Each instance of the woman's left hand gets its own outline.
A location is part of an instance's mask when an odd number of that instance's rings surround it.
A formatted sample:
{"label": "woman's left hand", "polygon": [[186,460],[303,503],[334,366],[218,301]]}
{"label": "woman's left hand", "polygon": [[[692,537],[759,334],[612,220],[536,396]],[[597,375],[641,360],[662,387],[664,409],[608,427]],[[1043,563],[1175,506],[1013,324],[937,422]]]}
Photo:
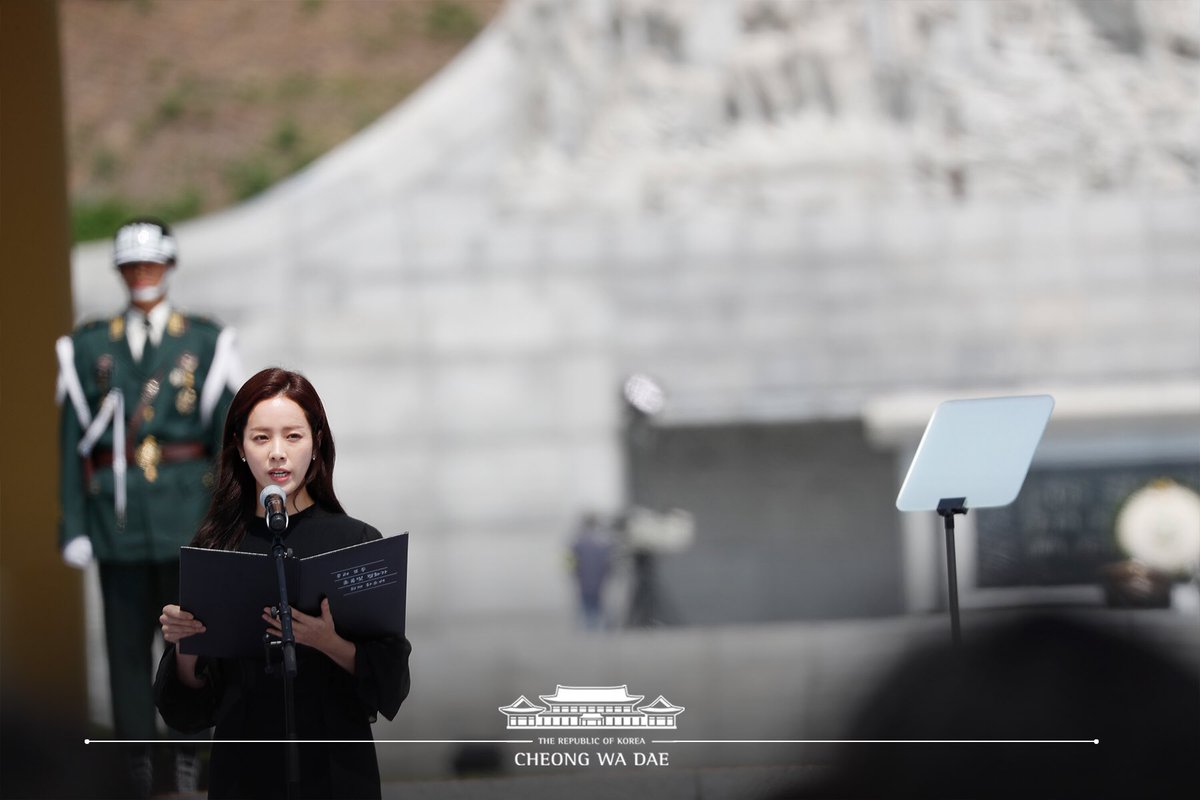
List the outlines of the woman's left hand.
{"label": "woman's left hand", "polygon": [[[354,673],[354,659],[357,647],[351,642],[341,637],[336,631],[328,599],[324,598],[321,603],[320,616],[311,616],[292,607],[292,630],[296,643],[309,646],[320,651],[348,672]],[[272,616],[270,608],[264,608],[262,619],[269,624],[268,633],[278,638],[282,637],[281,623],[276,616]]]}

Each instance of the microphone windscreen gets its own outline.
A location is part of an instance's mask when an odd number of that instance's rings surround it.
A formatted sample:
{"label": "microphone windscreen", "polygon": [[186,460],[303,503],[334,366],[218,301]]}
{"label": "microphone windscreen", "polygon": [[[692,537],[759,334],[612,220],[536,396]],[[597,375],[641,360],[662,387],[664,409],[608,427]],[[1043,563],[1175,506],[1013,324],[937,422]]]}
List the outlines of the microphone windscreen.
{"label": "microphone windscreen", "polygon": [[259,505],[266,510],[268,499],[273,495],[277,495],[286,508],[286,493],[280,486],[273,484],[263,489],[259,496]]}

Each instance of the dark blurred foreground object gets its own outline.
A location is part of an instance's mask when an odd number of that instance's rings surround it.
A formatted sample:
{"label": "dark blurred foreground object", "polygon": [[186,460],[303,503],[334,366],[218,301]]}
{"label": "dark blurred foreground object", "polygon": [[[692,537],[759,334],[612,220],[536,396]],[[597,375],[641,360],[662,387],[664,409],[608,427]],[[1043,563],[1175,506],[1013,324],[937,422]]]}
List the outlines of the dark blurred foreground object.
{"label": "dark blurred foreground object", "polygon": [[132,796],[136,788],[130,784],[121,753],[112,746],[86,744],[77,719],[64,719],[11,687],[0,693],[0,797],[27,800],[31,798],[119,798],[123,800]]}
{"label": "dark blurred foreground object", "polygon": [[[1195,797],[1200,789],[1200,681],[1196,666],[1178,663],[1145,643],[1072,619],[1037,615],[972,633],[957,651],[949,643],[920,651],[906,658],[870,696],[847,739],[903,741],[895,744],[844,744],[825,783],[800,787],[778,797],[815,798],[1156,798]],[[1028,740],[1094,740],[1100,743],[1024,743]],[[960,740],[1019,740],[1023,743],[966,743]]]}
{"label": "dark blurred foreground object", "polygon": [[494,776],[500,774],[503,770],[501,753],[497,745],[484,743],[469,743],[460,745],[453,755],[451,766],[455,776],[460,778],[473,777]]}

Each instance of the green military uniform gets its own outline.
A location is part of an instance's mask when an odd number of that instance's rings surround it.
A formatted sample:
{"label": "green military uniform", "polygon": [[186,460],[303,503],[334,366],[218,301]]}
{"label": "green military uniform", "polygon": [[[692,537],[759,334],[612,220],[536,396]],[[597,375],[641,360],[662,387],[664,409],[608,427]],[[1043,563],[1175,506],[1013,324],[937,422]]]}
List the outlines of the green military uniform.
{"label": "green military uniform", "polygon": [[178,548],[190,542],[211,499],[214,455],[218,453],[237,368],[232,331],[203,318],[170,311],[158,346],[148,341],[140,363],[135,361],[126,334],[126,314],[85,324],[59,341],[62,461],[60,546],[80,536],[87,536],[100,566],[114,716],[118,738],[154,739],[155,716],[150,689],[151,650],[161,606],[178,601]]}
{"label": "green military uniform", "polygon": [[116,388],[124,395],[128,501],[123,520],[117,519],[112,451],[115,426],[109,425],[97,439],[90,462],[75,452],[85,433],[81,421],[70,404],[64,404],[62,418],[62,518],[60,545],[81,534],[90,536],[96,558],[102,563],[153,563],[178,560],[178,547],[189,543],[209,503],[213,477],[211,458],[219,451],[224,415],[233,396],[226,385],[210,412],[200,408],[200,394],[206,382],[221,329],[209,320],[172,311],[162,342],[139,363],[134,362],[124,331],[125,315],[83,325],[72,334],[75,370],[94,420],[105,397]]}

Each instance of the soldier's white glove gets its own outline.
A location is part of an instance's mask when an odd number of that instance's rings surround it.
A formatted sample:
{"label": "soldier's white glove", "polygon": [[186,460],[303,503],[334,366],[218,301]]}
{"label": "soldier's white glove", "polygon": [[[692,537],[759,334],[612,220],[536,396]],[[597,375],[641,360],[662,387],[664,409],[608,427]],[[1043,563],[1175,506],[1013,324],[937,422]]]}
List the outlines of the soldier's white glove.
{"label": "soldier's white glove", "polygon": [[64,563],[69,566],[81,570],[86,568],[91,562],[93,558],[93,548],[90,539],[86,536],[80,536],[71,540],[63,547],[62,556]]}

